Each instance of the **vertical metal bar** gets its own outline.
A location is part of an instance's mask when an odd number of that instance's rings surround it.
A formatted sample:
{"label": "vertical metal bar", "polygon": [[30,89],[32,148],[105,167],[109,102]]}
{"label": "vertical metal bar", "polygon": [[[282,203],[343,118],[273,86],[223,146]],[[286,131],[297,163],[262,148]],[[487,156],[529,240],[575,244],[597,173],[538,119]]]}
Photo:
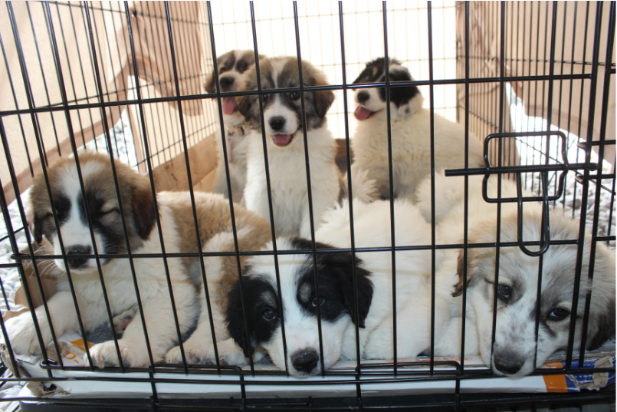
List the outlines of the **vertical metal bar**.
{"label": "vertical metal bar", "polygon": [[[502,212],[501,207],[501,203],[497,203],[497,217],[496,240],[495,275],[494,290],[493,313],[491,344],[491,353],[489,359],[493,359],[494,348],[496,332],[498,291],[499,281],[500,253],[501,223]],[[499,133],[503,133],[504,97],[504,92],[505,84],[504,80],[505,70],[505,63],[502,57],[500,60],[500,82],[499,125]],[[505,3],[500,3],[501,9],[500,44],[500,56],[503,56],[505,44]],[[501,198],[502,184],[502,176],[498,175],[498,198]],[[501,167],[501,145],[502,139],[499,139],[499,164]]]}
{"label": "vertical metal bar", "polygon": [[[293,4],[295,35],[298,65],[299,73],[301,112],[303,128],[304,148],[306,172],[307,184],[307,192],[309,211],[309,218],[312,250],[313,270],[315,293],[317,301],[320,302],[319,285],[319,280],[317,270],[317,261],[314,228],[314,221],[312,199],[312,194],[308,148],[307,124],[306,117],[304,95],[304,88],[302,72],[301,50],[299,36],[298,16],[297,3],[295,0]],[[319,303],[316,307],[317,311],[319,342],[320,356],[319,356],[321,368],[322,376],[325,376],[324,362],[323,341],[321,318],[321,311]]]}
{"label": "vertical metal bar", "polygon": [[388,146],[388,159],[390,210],[391,238],[392,272],[392,293],[393,337],[393,371],[396,377],[398,373],[397,350],[397,321],[396,298],[396,277],[395,222],[394,199],[394,185],[393,174],[392,151],[391,111],[390,110],[390,87],[389,64],[389,59],[387,27],[387,15],[386,2],[382,1],[383,26],[385,63],[385,89],[386,115]]}
{"label": "vertical metal bar", "polygon": [[[353,205],[353,194],[351,172],[351,163],[350,140],[348,118],[348,105],[345,49],[343,7],[343,2],[339,0],[339,18],[340,30],[342,67],[343,89],[344,123],[345,129],[346,151],[347,163],[346,161],[347,175],[348,201],[350,224],[350,242],[353,265],[352,266],[353,286],[354,312],[355,320],[359,319],[358,296],[358,292],[356,266],[355,233]],[[356,380],[360,380],[362,370],[361,369],[360,334],[357,320],[354,325],[355,329],[356,371]],[[356,384],[356,397],[361,408],[362,404],[361,384]]]}
{"label": "vertical metal bar", "polygon": [[581,203],[581,210],[578,240],[577,258],[575,268],[575,275],[568,342],[566,354],[566,369],[570,369],[573,355],[574,341],[581,276],[582,276],[583,253],[585,246],[585,226],[586,222],[585,213],[587,209],[590,172],[591,155],[595,106],[598,70],[598,63],[600,43],[603,3],[599,1],[596,5],[596,15],[593,51],[593,56],[589,102],[588,123],[588,128],[584,147],[585,155],[585,162],[586,166],[583,173],[583,189]]}
{"label": "vertical metal bar", "polygon": [[433,65],[433,51],[432,28],[432,2],[427,2],[428,32],[429,77],[430,127],[430,152],[431,168],[430,172],[431,180],[431,327],[430,350],[431,356],[429,369],[431,374],[434,372],[434,361],[435,356],[434,352],[435,336],[435,299],[436,277],[435,268],[436,270],[436,247],[435,249],[436,235],[435,208],[435,143],[434,120],[434,88]]}
{"label": "vertical metal bar", "polygon": [[262,143],[262,147],[264,155],[264,164],[269,212],[269,217],[271,224],[271,231],[273,255],[277,285],[277,295],[278,299],[277,303],[280,310],[283,346],[285,361],[285,370],[289,375],[284,315],[284,310],[281,292],[280,273],[278,262],[278,252],[275,231],[275,223],[273,214],[272,195],[268,156],[267,151],[266,136],[264,118],[263,97],[261,81],[258,45],[257,38],[256,23],[254,6],[254,2],[250,1],[251,25],[254,51],[255,55],[255,63],[258,93],[258,99],[260,110],[260,119]]}
{"label": "vertical metal bar", "polygon": [[[464,178],[464,218],[463,263],[463,288],[462,301],[461,352],[460,358],[461,366],[461,374],[464,374],[465,358],[465,337],[466,321],[467,299],[467,275],[468,253],[468,237],[469,205],[469,178],[466,174]],[[469,168],[469,74],[469,4],[467,1],[465,4],[465,110],[465,168]]]}
{"label": "vertical metal bar", "polygon": [[[613,50],[615,33],[615,2],[610,3],[607,41],[604,70],[602,110],[599,138],[598,163],[600,166],[596,174],[596,181],[594,211],[590,247],[590,252],[588,274],[589,285],[593,285],[596,249],[600,212],[601,194],[602,190],[601,179],[598,175],[602,174],[602,167],[604,156],[604,149],[608,116],[609,94],[611,89],[610,82]],[[589,322],[592,288],[586,293],[585,309],[582,328],[579,361],[579,369],[583,365],[585,354],[587,339],[587,327]],[[593,138],[588,135],[587,141]],[[613,185],[615,180],[613,176]]]}

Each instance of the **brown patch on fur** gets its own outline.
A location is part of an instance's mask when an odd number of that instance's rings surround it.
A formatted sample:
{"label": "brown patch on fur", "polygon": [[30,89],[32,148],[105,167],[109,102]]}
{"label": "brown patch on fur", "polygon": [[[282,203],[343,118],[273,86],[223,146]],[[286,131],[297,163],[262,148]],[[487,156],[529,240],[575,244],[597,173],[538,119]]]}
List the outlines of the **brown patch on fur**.
{"label": "brown patch on fur", "polygon": [[[202,249],[213,236],[219,233],[232,231],[228,200],[219,195],[199,192],[195,192],[195,202],[198,228]],[[238,251],[259,251],[271,238],[270,226],[265,219],[255,213],[235,204],[234,208],[236,227],[238,234]],[[189,192],[163,192],[158,196],[170,196],[173,200],[170,204],[176,223],[180,237],[180,251],[190,253],[199,253],[192,207]],[[210,293],[218,293],[222,299],[223,307],[226,307],[227,295],[229,290],[238,279],[236,256],[223,256],[222,261],[222,273],[219,290]],[[188,257],[183,259],[187,268],[196,263],[198,258]],[[233,240],[219,252],[235,252]],[[240,256],[241,269],[244,270],[245,263],[249,256]]]}

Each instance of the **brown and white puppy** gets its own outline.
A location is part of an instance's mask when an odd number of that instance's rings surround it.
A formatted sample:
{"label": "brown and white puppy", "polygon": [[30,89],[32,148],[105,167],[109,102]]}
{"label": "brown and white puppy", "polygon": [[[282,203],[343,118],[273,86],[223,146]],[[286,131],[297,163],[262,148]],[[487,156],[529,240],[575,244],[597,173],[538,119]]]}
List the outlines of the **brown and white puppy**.
{"label": "brown and white puppy", "polygon": [[[310,221],[304,143],[304,134],[306,130],[310,173],[313,213],[315,229],[320,225],[323,212],[334,205],[339,197],[341,178],[335,162],[336,150],[335,142],[326,124],[326,114],[334,99],[334,95],[330,90],[304,91],[304,114],[302,108],[298,60],[292,56],[260,60],[260,81],[263,92],[263,117],[261,111],[258,95],[241,96],[237,98],[238,109],[244,116],[251,129],[247,158],[247,182],[244,194],[247,209],[256,211],[262,216],[269,220],[269,209],[262,135],[262,117],[267,150],[274,222],[277,233],[282,236],[301,236],[310,239]],[[307,87],[328,85],[327,80],[322,72],[306,61],[302,61],[302,86]],[[258,90],[256,69],[252,67],[247,74],[241,90]]]}
{"label": "brown and white puppy", "polygon": [[[59,268],[70,273],[82,323],[88,332],[109,321],[105,300],[105,293],[113,316],[121,316],[134,310],[138,303],[134,281],[136,281],[143,310],[126,327],[123,337],[118,342],[122,360],[118,359],[115,343],[111,341],[100,343],[89,349],[95,365],[101,367],[123,365],[142,368],[150,364],[141,317],[145,321],[153,362],[160,362],[173,344],[179,342],[174,315],[175,310],[180,333],[185,335],[192,326],[199,312],[195,283],[189,277],[190,267],[195,265],[187,258],[135,258],[131,260],[113,255],[125,255],[130,251],[133,255],[162,253],[161,236],[166,253],[197,252],[197,236],[188,192],[153,194],[148,179],[117,160],[114,165],[118,182],[118,198],[109,156],[83,152],[78,158],[84,192],[82,192],[75,159],[63,158],[48,169],[51,198],[43,175],[36,176],[31,193],[31,219],[35,241],[40,243],[44,238],[51,243],[53,255],[65,255],[54,262]],[[48,322],[44,307],[37,308],[36,313],[44,345],[51,343],[51,327],[57,337],[68,332],[79,332],[79,322],[66,274],[57,280],[57,293],[47,301],[52,326]],[[202,245],[217,234],[230,230],[228,203],[220,195],[196,193],[197,224]],[[14,351],[21,355],[41,353],[30,312],[6,321],[6,327]],[[239,231],[246,226],[267,228],[267,223],[256,215],[241,208],[235,208]],[[176,307],[172,306],[167,275],[173,292]],[[105,292],[101,284],[101,275],[105,285]],[[98,260],[93,255],[105,255]],[[56,228],[54,212],[58,222]]]}
{"label": "brown and white puppy", "polygon": [[[248,130],[244,124],[244,118],[237,109],[235,97],[221,97],[227,158],[233,200],[237,203],[241,202],[246,180],[246,155],[247,141],[246,137]],[[220,92],[229,92],[236,91],[241,83],[244,75],[255,63],[255,53],[251,50],[233,50],[217,57],[218,76]],[[225,170],[225,161],[221,136],[217,134],[216,140],[218,160],[215,179],[212,191],[229,197]],[[213,94],[217,92],[215,77],[212,71],[205,84],[206,93]],[[215,118],[218,119],[219,112],[217,110]]]}

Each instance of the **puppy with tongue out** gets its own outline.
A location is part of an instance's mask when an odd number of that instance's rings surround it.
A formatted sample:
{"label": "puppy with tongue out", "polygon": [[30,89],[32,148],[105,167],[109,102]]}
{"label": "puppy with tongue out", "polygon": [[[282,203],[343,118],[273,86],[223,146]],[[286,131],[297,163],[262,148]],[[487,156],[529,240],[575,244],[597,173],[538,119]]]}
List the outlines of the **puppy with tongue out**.
{"label": "puppy with tongue out", "polygon": [[[304,137],[306,132],[310,173],[310,183],[314,229],[320,225],[323,212],[336,204],[339,197],[342,179],[335,163],[336,144],[327,126],[326,114],[334,99],[334,94],[328,90],[300,90],[301,80],[303,87],[323,86],[328,84],[324,74],[305,60],[300,63],[302,72],[300,77],[298,60],[294,56],[259,60],[260,83],[257,82],[256,67],[249,70],[239,90],[252,91],[262,89],[260,106],[260,95],[254,94],[237,97],[236,103],[251,131],[248,136],[247,165],[247,182],[244,194],[247,209],[256,211],[266,219],[270,219],[268,188],[266,177],[265,154],[267,153],[272,204],[275,230],[281,236],[300,236],[310,238],[310,215],[305,156]],[[267,152],[264,153],[264,138]]]}
{"label": "puppy with tongue out", "polygon": [[[354,155],[354,162],[352,166],[352,177],[363,175],[369,180],[375,180],[378,190],[375,197],[385,199],[391,196],[413,199],[417,185],[431,173],[431,127],[430,110],[423,107],[423,98],[418,88],[412,84],[413,80],[407,69],[394,59],[379,58],[368,63],[353,84],[365,86],[354,90],[354,100],[356,104],[354,116],[357,121],[357,126],[351,143]],[[463,127],[442,117],[435,113],[433,126],[435,170],[440,170],[465,167],[465,131]],[[469,167],[483,166],[483,153],[481,143],[470,134],[469,143]],[[388,141],[388,117],[390,121],[393,181],[390,189]],[[355,193],[362,182],[352,183]],[[386,93],[386,83],[390,84],[389,93]]]}
{"label": "puppy with tongue out", "polygon": [[[222,96],[220,101],[224,124],[223,140],[220,133],[215,136],[217,149],[217,168],[212,191],[229,197],[225,164],[226,162],[228,166],[233,201],[240,203],[242,199],[246,180],[246,150],[247,146],[245,120],[236,108],[236,98],[232,96]],[[213,71],[208,78],[205,85],[207,93],[214,94],[218,91],[222,93],[236,91],[241,83],[249,68],[253,67],[255,60],[255,53],[251,50],[233,50],[218,57],[217,61],[218,75],[218,90],[216,79]],[[224,142],[226,150],[226,156],[222,146]]]}

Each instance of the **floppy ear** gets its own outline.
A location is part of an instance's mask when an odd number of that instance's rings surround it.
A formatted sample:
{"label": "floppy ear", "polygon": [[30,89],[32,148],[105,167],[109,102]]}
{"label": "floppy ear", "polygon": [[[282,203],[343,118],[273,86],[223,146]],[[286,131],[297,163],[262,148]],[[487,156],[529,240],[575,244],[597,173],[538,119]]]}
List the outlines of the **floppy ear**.
{"label": "floppy ear", "polygon": [[599,348],[603,344],[614,336],[616,330],[615,325],[615,311],[616,307],[615,302],[615,258],[613,253],[602,244],[598,244],[596,251],[596,259],[593,282],[591,299],[590,312],[588,327],[587,350],[593,350]]}
{"label": "floppy ear", "polygon": [[250,121],[252,118],[252,105],[257,102],[257,95],[242,95],[235,98],[236,107],[240,113],[244,116],[246,121]]}
{"label": "floppy ear", "polygon": [[369,278],[371,273],[361,267],[362,260],[358,258],[355,259],[355,268],[357,292],[358,317],[356,321],[354,299],[354,284],[353,277],[354,273],[353,262],[351,253],[338,253],[333,256],[339,275],[339,285],[343,295],[345,306],[353,321],[361,328],[365,328],[365,321],[371,306],[373,293],[373,283]]}
{"label": "floppy ear", "polygon": [[226,309],[226,320],[228,331],[236,343],[242,348],[244,354],[248,359],[252,356],[255,349],[251,343],[251,340],[246,337],[244,318],[242,308],[240,289],[240,282],[236,282],[230,291],[228,297],[228,305]]}
{"label": "floppy ear", "polygon": [[216,92],[216,85],[214,76],[214,72],[212,72],[208,77],[205,84],[204,85],[205,88],[207,93],[212,94]]}
{"label": "floppy ear", "polygon": [[29,219],[32,223],[32,232],[34,236],[35,241],[40,244],[42,241],[42,223],[40,219],[33,213],[30,219]]}
{"label": "floppy ear", "polygon": [[607,341],[613,337],[616,331],[615,326],[615,297],[612,296],[604,307],[600,308],[594,308],[592,304],[589,322],[589,333],[587,348],[589,350],[594,350],[602,346]]}
{"label": "floppy ear", "polygon": [[148,238],[156,220],[156,215],[153,195],[148,182],[142,175],[139,180],[134,182],[132,189],[132,194],[131,205],[133,217],[138,235],[145,240]]}
{"label": "floppy ear", "polygon": [[329,90],[322,90],[313,92],[314,105],[316,113],[319,118],[323,118],[326,114],[333,102],[334,98],[334,93]]}

